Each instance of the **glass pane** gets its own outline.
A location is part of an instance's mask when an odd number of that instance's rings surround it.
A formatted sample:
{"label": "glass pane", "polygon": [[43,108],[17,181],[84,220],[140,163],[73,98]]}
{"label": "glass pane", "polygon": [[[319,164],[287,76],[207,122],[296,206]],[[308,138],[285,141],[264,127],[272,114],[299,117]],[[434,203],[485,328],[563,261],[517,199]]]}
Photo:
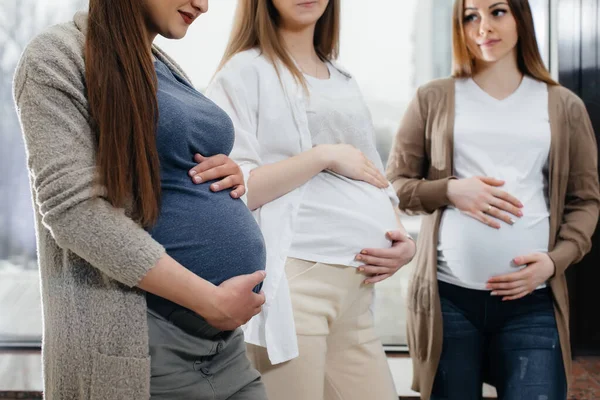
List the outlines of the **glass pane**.
{"label": "glass pane", "polygon": [[81,0],[42,1],[36,0],[4,0],[0,7],[0,143],[0,171],[2,171],[0,179],[0,345],[39,345],[42,329],[38,271],[37,267],[34,225],[24,147],[12,97],[12,80],[15,66],[23,49],[30,39],[49,25],[69,19],[76,10],[84,6],[86,2]]}
{"label": "glass pane", "polygon": [[[383,161],[387,160],[393,137],[405,108],[418,86],[434,78],[449,75],[451,63],[451,0],[372,0],[367,7],[362,0],[343,0],[340,62],[356,77],[372,114],[377,136],[377,145]],[[85,8],[86,0],[4,0],[0,7],[0,150],[0,266],[0,343],[39,343],[41,335],[41,310],[31,203],[24,150],[11,94],[12,77],[16,61],[28,40],[48,25],[70,19],[75,9]],[[156,42],[180,64],[200,90],[204,90],[214,73],[227,41],[237,0],[212,0],[210,4],[210,11],[191,27],[185,40],[175,41],[158,38]],[[378,285],[375,310],[376,326],[385,344],[405,345],[405,298],[412,266],[408,265],[392,278]],[[545,60],[549,57],[548,0],[531,0],[542,52]],[[404,217],[402,222],[416,239],[420,224],[419,217]]]}

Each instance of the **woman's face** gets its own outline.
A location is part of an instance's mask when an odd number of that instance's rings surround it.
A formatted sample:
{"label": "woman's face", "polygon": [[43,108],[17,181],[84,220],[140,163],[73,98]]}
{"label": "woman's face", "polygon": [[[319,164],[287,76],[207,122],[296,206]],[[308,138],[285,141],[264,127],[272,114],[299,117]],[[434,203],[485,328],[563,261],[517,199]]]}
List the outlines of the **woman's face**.
{"label": "woman's face", "polygon": [[517,23],[511,12],[509,5],[506,1],[498,0],[465,0],[464,19],[464,30],[467,46],[470,52],[478,61],[482,61],[488,63],[493,63],[503,59],[508,56],[514,56],[516,53],[516,48],[518,41]]}
{"label": "woman's face", "polygon": [[208,0],[144,0],[144,15],[149,33],[154,38],[157,34],[170,39],[181,39],[186,35],[188,27],[195,21],[198,16],[208,11]]}
{"label": "woman's face", "polygon": [[324,13],[330,0],[271,0],[278,12],[280,17],[281,26],[287,29],[298,30],[316,24],[319,19]]}

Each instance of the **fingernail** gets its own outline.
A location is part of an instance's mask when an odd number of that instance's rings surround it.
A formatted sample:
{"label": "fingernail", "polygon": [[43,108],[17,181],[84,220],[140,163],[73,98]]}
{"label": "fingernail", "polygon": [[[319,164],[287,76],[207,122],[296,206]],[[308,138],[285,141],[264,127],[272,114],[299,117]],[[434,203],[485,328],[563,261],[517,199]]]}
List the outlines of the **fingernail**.
{"label": "fingernail", "polygon": [[361,253],[362,254],[366,255],[368,253],[366,252],[368,251],[365,250],[361,251]]}
{"label": "fingernail", "polygon": [[364,270],[364,268],[358,268],[359,273],[360,272],[363,272]]}
{"label": "fingernail", "polygon": [[194,170],[190,170],[189,173],[190,176],[193,176],[197,174],[198,173]]}
{"label": "fingernail", "polygon": [[212,186],[213,190],[219,190],[219,185],[217,184],[213,184]]}
{"label": "fingernail", "polygon": [[233,192],[232,195],[233,198],[237,198],[238,196],[236,192]]}
{"label": "fingernail", "polygon": [[202,180],[200,176],[199,175],[195,175],[193,179],[195,183],[201,183]]}
{"label": "fingernail", "polygon": [[362,260],[362,258],[359,254],[357,257],[356,255],[356,260]]}
{"label": "fingernail", "polygon": [[497,292],[493,291],[489,294],[492,296],[497,296],[498,295]]}
{"label": "fingernail", "polygon": [[510,218],[510,224],[513,225],[514,225],[516,221],[514,219]]}

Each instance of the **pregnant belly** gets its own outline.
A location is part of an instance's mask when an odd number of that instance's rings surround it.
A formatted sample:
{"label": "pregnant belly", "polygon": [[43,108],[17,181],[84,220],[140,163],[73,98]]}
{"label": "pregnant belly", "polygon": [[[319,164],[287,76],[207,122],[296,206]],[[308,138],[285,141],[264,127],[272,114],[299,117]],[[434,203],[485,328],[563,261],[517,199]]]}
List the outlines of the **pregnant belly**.
{"label": "pregnant belly", "polygon": [[309,259],[315,261],[354,266],[361,265],[353,259],[363,248],[388,248],[392,244],[385,236],[386,232],[397,228],[397,222],[391,202],[385,191],[363,182],[355,181],[326,174],[320,174],[312,180],[307,188],[299,210],[294,229],[294,236],[290,256]]}
{"label": "pregnant belly", "polygon": [[546,252],[548,247],[549,231],[549,217],[544,215],[536,216],[529,215],[517,220],[515,224],[511,226],[503,223],[499,230],[493,229],[453,208],[445,210],[440,226],[438,250],[440,279],[445,280],[457,279],[465,286],[477,289],[485,289],[486,281],[492,277],[516,271],[524,267],[513,264],[513,259],[518,256],[526,255],[535,252]]}
{"label": "pregnant belly", "polygon": [[163,191],[160,216],[154,227],[149,231],[154,238],[165,247],[168,254],[192,272],[216,285],[232,277],[265,269],[265,244],[259,227],[246,205],[240,200],[231,198],[228,191],[214,193],[209,191],[207,186],[200,185],[189,191]]}

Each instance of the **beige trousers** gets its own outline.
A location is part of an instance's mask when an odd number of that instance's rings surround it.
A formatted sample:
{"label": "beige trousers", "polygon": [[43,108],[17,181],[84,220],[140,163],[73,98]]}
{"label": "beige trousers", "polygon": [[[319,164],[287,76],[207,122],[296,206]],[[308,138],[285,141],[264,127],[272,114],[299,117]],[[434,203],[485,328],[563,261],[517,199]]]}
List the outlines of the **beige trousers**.
{"label": "beige trousers", "polygon": [[256,369],[261,372],[269,400],[397,400],[397,395],[383,348],[374,328],[373,317],[370,308],[373,297],[373,285],[363,285],[365,276],[352,267],[323,264],[288,258],[285,266],[290,288],[299,347],[299,357],[281,364],[271,365],[265,348],[247,344],[248,356]]}

